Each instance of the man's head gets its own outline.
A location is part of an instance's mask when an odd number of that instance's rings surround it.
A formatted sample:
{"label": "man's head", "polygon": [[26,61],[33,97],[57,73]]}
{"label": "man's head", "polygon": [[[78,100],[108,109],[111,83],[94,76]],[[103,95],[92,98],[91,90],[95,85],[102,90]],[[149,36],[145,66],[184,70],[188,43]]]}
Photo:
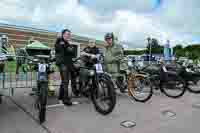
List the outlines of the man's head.
{"label": "man's head", "polygon": [[69,41],[71,38],[71,31],[67,29],[64,29],[62,32],[62,37],[64,41]]}
{"label": "man's head", "polygon": [[114,37],[113,33],[106,33],[104,38],[107,44],[107,46],[112,46]]}
{"label": "man's head", "polygon": [[94,46],[95,48],[96,43],[95,45],[95,40],[89,40],[89,47],[93,48]]}
{"label": "man's head", "polygon": [[167,40],[167,44],[171,43],[169,42],[171,41]]}

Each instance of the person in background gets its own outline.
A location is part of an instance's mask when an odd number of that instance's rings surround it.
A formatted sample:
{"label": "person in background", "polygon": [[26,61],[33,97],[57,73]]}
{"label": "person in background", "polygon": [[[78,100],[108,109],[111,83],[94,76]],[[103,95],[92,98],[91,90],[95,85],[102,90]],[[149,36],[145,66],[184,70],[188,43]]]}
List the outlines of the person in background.
{"label": "person in background", "polygon": [[[5,66],[6,55],[5,57],[6,53],[7,55],[7,50],[6,46],[7,44],[5,40],[5,37],[4,39],[4,43],[0,43],[0,74],[4,72]],[[2,38],[1,41],[3,42]]]}
{"label": "person in background", "polygon": [[[76,53],[74,46],[69,43],[69,42],[71,38],[71,31],[68,29],[64,29],[62,32],[61,37],[57,38],[55,45],[55,55],[56,65],[59,67],[60,71],[61,78],[62,82],[61,84],[59,96],[59,100],[62,100],[65,105],[72,105],[71,99],[68,92],[68,86],[70,78],[71,78],[71,84],[73,85],[77,84],[75,82],[75,76],[73,73],[74,69],[73,71],[72,59],[75,57]],[[73,89],[73,86],[72,87]]]}
{"label": "person in background", "polygon": [[28,39],[28,44],[30,44],[34,42],[34,40],[35,42],[34,37],[30,37],[29,41]]}
{"label": "person in background", "polygon": [[11,62],[12,61],[16,59],[15,55],[16,57],[15,50],[15,49],[11,43],[8,43],[7,53],[8,52],[7,54],[11,56],[8,58]]}
{"label": "person in background", "polygon": [[173,48],[170,47],[170,42],[168,39],[164,47],[164,54],[163,52],[164,56],[164,59],[166,63],[170,63],[172,61],[173,53]]}

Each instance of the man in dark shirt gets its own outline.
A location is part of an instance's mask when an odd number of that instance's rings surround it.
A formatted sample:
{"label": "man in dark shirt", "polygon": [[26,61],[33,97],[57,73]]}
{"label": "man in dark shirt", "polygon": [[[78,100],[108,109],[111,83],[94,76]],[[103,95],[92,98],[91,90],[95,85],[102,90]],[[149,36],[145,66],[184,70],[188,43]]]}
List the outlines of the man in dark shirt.
{"label": "man in dark shirt", "polygon": [[88,62],[90,59],[90,58],[94,59],[97,58],[97,55],[100,54],[99,50],[96,46],[95,44],[95,40],[90,40],[88,46],[84,48],[82,52],[81,53],[82,59],[85,65],[91,64]]}
{"label": "man in dark shirt", "polygon": [[60,70],[61,78],[62,82],[62,86],[60,89],[59,100],[63,100],[63,103],[66,105],[72,105],[71,99],[68,94],[68,86],[70,77],[71,77],[72,85],[76,84],[75,83],[75,76],[73,73],[74,69],[73,71],[72,58],[74,58],[76,54],[76,52],[75,47],[69,43],[69,41],[71,37],[71,31],[67,29],[64,29],[62,32],[61,38],[60,36],[56,41],[55,46],[55,53],[56,63],[58,66]]}
{"label": "man in dark shirt", "polygon": [[95,44],[95,40],[90,40],[88,46],[85,48],[84,49],[82,54],[86,55],[91,56],[99,54],[99,50],[96,46]]}

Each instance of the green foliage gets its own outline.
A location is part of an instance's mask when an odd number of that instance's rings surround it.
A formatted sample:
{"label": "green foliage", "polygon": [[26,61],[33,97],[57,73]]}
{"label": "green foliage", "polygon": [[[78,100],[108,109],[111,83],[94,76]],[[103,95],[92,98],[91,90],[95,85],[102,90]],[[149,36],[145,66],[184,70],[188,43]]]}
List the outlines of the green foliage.
{"label": "green foliage", "polygon": [[173,50],[175,54],[177,57],[181,57],[185,56],[185,51],[182,45],[181,44],[177,44],[174,48],[173,46]]}
{"label": "green foliage", "polygon": [[179,45],[176,45],[173,49],[177,57],[188,57],[189,59],[196,60],[200,59],[200,45],[189,45],[184,48],[183,47],[181,44],[177,44]]}
{"label": "green foliage", "polygon": [[124,55],[141,55],[145,53],[145,50],[125,50],[124,53]]}
{"label": "green foliage", "polygon": [[160,45],[157,39],[153,38],[152,38],[150,42],[149,40],[149,44],[148,42],[146,53],[149,54],[150,54],[150,44],[151,46],[151,53],[154,54],[159,54],[163,53],[164,47]]}

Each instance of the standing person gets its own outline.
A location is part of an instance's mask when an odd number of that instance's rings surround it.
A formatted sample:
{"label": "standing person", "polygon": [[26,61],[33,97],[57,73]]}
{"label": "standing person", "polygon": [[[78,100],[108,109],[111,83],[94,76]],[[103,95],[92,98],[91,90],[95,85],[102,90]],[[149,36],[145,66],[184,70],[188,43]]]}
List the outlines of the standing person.
{"label": "standing person", "polygon": [[164,47],[164,60],[167,62],[165,63],[169,63],[172,59],[173,55],[173,48],[170,47],[170,42],[168,39],[167,42]]}
{"label": "standing person", "polygon": [[7,53],[7,46],[6,48],[7,43],[6,36],[3,35],[1,40],[0,41],[1,41],[0,46],[0,73],[3,73],[4,72],[5,64],[6,56],[5,56]]}
{"label": "standing person", "polygon": [[27,61],[26,58],[28,55],[25,49],[26,48],[19,48],[17,49],[16,50],[16,57],[17,55],[16,60],[16,77],[18,80],[19,68],[22,67],[23,64],[26,64]]}
{"label": "standing person", "polygon": [[[110,73],[113,77],[119,81],[119,84],[123,84],[124,80],[124,74],[119,73],[122,72],[119,70],[123,70],[127,69],[123,67],[122,65],[123,59],[124,54],[123,56],[123,47],[119,44],[118,44],[113,40],[115,39],[113,33],[106,33],[105,37],[104,38],[106,42],[106,48],[104,60],[106,73],[107,72]],[[120,88],[120,90],[123,94],[125,91],[125,86],[124,89]],[[125,67],[128,67],[128,65],[126,65]]]}
{"label": "standing person", "polygon": [[75,85],[75,82],[73,72],[72,58],[74,58],[76,54],[76,52],[74,46],[69,43],[69,42],[71,38],[71,31],[67,29],[64,29],[62,32],[61,37],[60,37],[56,40],[55,47],[55,53],[56,63],[58,66],[60,70],[61,78],[62,82],[61,84],[59,96],[59,100],[62,100],[65,105],[72,105],[71,98],[69,97],[68,90],[69,79],[71,78],[71,84],[74,85]]}

